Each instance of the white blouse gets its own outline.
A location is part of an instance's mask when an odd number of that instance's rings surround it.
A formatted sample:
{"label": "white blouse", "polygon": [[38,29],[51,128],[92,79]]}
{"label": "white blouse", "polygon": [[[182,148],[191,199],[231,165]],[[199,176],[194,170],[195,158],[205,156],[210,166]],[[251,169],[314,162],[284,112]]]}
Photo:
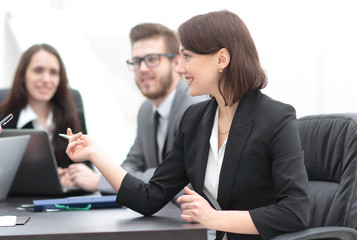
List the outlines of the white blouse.
{"label": "white blouse", "polygon": [[217,200],[219,181],[220,173],[225,152],[227,140],[226,138],[224,142],[218,150],[218,121],[219,107],[217,107],[213,126],[210,139],[210,147],[206,171],[204,183],[204,188]]}
{"label": "white blouse", "polygon": [[47,126],[43,127],[38,117],[29,104],[25,107],[25,108],[21,110],[19,116],[17,124],[17,129],[20,129],[30,122],[32,122],[33,127],[34,129],[43,130],[47,131],[51,142],[53,137],[54,131],[53,113],[52,109],[49,113],[46,121],[46,125]]}

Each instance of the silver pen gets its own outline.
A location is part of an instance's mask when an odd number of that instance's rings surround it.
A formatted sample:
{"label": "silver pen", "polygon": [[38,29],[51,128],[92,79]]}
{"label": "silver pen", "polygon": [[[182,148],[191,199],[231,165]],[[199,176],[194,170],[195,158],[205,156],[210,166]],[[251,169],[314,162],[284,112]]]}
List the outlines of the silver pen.
{"label": "silver pen", "polygon": [[64,138],[68,140],[71,139],[72,136],[70,136],[66,134],[59,133],[59,136]]}
{"label": "silver pen", "polygon": [[0,121],[0,125],[3,126],[9,122],[13,117],[13,114],[10,113],[10,114],[5,117],[5,118]]}

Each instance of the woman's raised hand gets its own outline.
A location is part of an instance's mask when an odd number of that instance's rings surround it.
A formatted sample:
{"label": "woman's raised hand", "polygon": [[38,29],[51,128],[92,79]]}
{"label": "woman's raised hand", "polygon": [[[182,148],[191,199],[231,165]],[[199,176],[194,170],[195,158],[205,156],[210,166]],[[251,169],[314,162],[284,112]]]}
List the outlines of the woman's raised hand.
{"label": "woman's raised hand", "polygon": [[70,159],[76,162],[82,162],[87,160],[91,160],[91,158],[93,154],[97,149],[97,145],[93,139],[92,139],[87,135],[83,135],[81,132],[76,134],[73,134],[71,129],[69,127],[67,130],[67,135],[72,136],[72,137],[69,141],[66,151],[66,152]]}

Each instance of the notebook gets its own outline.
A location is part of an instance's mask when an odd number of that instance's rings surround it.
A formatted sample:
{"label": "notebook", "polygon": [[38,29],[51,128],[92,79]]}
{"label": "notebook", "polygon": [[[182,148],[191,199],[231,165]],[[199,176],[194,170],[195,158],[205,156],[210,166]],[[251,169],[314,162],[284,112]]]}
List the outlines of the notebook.
{"label": "notebook", "polygon": [[0,138],[0,151],[1,155],[0,160],[0,201],[4,200],[6,199],[12,183],[16,174],[22,159],[27,146],[30,139],[30,135],[23,135],[25,136],[9,137],[4,137]]}
{"label": "notebook", "polygon": [[23,160],[20,165],[10,190],[9,194],[14,195],[41,195],[45,196],[68,195],[77,195],[88,193],[78,189],[73,188],[67,189],[62,188],[57,170],[57,163],[52,146],[49,140],[48,134],[45,130],[25,129],[4,129],[0,135],[0,138],[4,137],[26,135],[30,135],[31,137],[23,157]]}
{"label": "notebook", "polygon": [[116,203],[116,199],[117,195],[109,195],[105,196],[95,196],[75,197],[63,198],[49,199],[33,200],[33,204],[27,204],[20,206],[28,210],[39,211],[47,211],[70,210],[87,210],[97,208],[112,208],[121,207],[121,204]]}

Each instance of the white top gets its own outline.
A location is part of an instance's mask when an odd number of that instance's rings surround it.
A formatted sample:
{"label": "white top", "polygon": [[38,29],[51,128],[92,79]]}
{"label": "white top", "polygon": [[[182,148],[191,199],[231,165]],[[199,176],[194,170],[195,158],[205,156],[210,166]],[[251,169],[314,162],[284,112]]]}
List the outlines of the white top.
{"label": "white top", "polygon": [[204,183],[204,188],[217,200],[218,193],[218,189],[220,173],[225,152],[227,140],[226,138],[219,150],[218,148],[218,121],[219,107],[217,107],[214,122],[212,129],[210,140],[210,147],[207,164]]}
{"label": "white top", "polygon": [[[170,93],[160,105],[157,109],[153,104],[153,112],[157,111],[160,115],[157,135],[158,151],[160,153],[162,153],[166,138],[167,134],[167,132],[168,120],[172,105],[176,91],[176,89]],[[162,161],[162,154],[158,154],[160,164]]]}
{"label": "white top", "polygon": [[29,104],[27,104],[27,106],[23,109],[20,112],[17,124],[17,129],[20,129],[30,122],[32,122],[33,127],[34,129],[43,130],[47,131],[50,141],[52,141],[54,130],[53,115],[53,111],[51,110],[48,115],[46,122],[46,127],[43,127],[38,117]]}

